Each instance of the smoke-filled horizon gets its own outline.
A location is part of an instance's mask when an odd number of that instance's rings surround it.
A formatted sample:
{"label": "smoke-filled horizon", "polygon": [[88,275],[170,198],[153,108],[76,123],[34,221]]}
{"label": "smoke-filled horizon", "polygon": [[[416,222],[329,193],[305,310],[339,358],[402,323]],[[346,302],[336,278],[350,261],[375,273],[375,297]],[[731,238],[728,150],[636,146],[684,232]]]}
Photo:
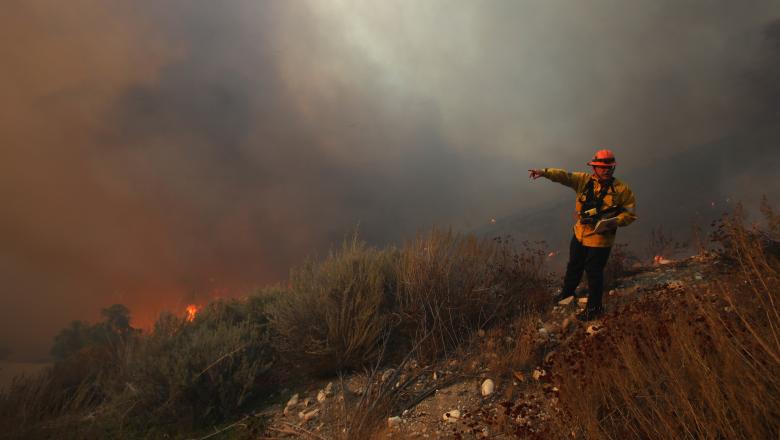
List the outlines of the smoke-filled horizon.
{"label": "smoke-filled horizon", "polygon": [[55,332],[74,319],[96,319],[101,308],[117,302],[129,305],[137,323],[148,325],[161,308],[180,308],[187,300],[245,293],[259,286],[284,280],[289,269],[309,255],[323,255],[353,229],[374,245],[398,242],[434,224],[469,230],[497,218],[549,203],[552,187],[527,185],[526,168],[549,166],[582,167],[597,146],[613,148],[624,171],[645,166],[694,145],[714,141],[776,115],[780,4],[773,1],[518,2],[384,1],[188,1],[10,0],[0,20],[0,55],[3,59],[0,182],[4,208],[0,223],[0,343],[25,356],[45,353]]}

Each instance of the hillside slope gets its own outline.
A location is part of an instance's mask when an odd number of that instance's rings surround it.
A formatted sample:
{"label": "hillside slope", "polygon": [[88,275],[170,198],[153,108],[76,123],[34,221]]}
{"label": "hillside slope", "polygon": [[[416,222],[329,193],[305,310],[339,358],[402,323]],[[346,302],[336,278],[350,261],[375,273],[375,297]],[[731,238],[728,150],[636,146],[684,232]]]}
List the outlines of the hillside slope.
{"label": "hillside slope", "polygon": [[[747,280],[777,282],[769,273],[747,269],[729,258],[706,253],[681,260],[637,268],[616,282],[605,297],[607,312],[601,320],[584,323],[575,320],[575,313],[584,307],[583,297],[559,304],[544,314],[530,314],[506,327],[477,332],[468,348],[434,365],[421,366],[411,362],[400,373],[392,369],[346,378],[340,383],[303,390],[286,404],[282,402],[263,414],[272,419],[267,432],[327,438],[357,438],[347,435],[353,415],[345,409],[371,391],[371,383],[398,382],[391,386],[406,399],[374,438],[607,438],[620,432],[627,437],[677,438],[685,429],[696,438],[729,434],[729,438],[759,438],[780,428],[774,415],[780,407],[777,400],[779,363],[771,357],[780,353],[757,315],[778,311],[762,309],[770,303],[756,300],[762,295],[775,295],[768,290],[745,288]],[[752,359],[740,361],[740,350],[751,350]],[[704,414],[713,418],[695,421]],[[755,324],[754,333],[744,331]],[[653,395],[654,402],[643,401]]]}

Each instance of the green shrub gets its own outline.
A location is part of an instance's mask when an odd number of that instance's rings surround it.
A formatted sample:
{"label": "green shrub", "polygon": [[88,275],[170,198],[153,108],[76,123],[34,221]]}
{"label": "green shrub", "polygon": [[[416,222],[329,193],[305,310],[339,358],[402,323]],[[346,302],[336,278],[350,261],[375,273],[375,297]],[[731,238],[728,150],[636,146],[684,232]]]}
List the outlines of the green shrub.
{"label": "green shrub", "polygon": [[[129,310],[123,305],[116,304],[102,310],[104,321],[91,325],[83,321],[74,321],[56,336],[51,352],[57,362],[37,376],[17,378],[9,388],[0,393],[0,429],[10,434],[14,433],[21,437],[47,436],[35,434],[43,420],[54,419],[67,424],[70,419],[78,420],[78,416],[87,414],[114,397],[120,389],[124,372],[125,353],[138,340],[140,331],[131,327]],[[50,426],[60,426],[56,422]]]}
{"label": "green shrub", "polygon": [[[192,323],[169,313],[162,313],[149,335],[135,335],[123,345],[98,343],[88,338],[81,348],[64,356],[40,377],[18,380],[0,396],[0,428],[12,438],[72,438],[161,437],[176,432],[189,432],[232,417],[263,398],[277,386],[269,371],[276,358],[271,346],[266,309],[279,292],[279,288],[270,288],[244,299],[213,302],[201,310]],[[81,324],[65,329],[57,340],[61,347],[73,347],[63,342],[78,332],[105,331],[123,328],[122,320],[115,320],[117,308],[108,308],[105,322],[91,327]]]}
{"label": "green shrub", "polygon": [[358,367],[374,359],[378,354],[380,338],[387,325],[388,313],[396,286],[396,267],[399,253],[394,249],[378,250],[369,247],[363,242],[354,237],[344,242],[339,252],[332,252],[323,262],[308,261],[301,267],[291,271],[288,290],[275,302],[272,312],[272,324],[278,336],[278,343],[282,350],[299,360],[305,360],[315,373],[328,374],[340,369]]}
{"label": "green shrub", "polygon": [[260,399],[275,388],[269,372],[276,358],[271,346],[267,318],[264,311],[268,298],[255,296],[243,301],[233,300],[222,300],[211,303],[198,313],[193,322],[168,314],[161,315],[150,335],[130,351],[127,362],[127,389],[124,398],[140,402],[128,416],[147,424],[178,420],[193,428],[215,423],[230,417]]}

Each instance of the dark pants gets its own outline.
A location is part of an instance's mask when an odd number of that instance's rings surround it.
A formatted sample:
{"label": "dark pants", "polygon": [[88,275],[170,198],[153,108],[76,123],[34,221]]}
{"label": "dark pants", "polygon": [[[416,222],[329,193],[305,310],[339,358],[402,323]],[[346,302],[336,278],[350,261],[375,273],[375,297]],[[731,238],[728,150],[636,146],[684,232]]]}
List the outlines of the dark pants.
{"label": "dark pants", "polygon": [[562,296],[564,297],[575,294],[575,290],[579,283],[582,277],[583,271],[587,274],[589,296],[588,297],[587,310],[591,312],[601,312],[602,308],[602,300],[604,277],[604,270],[612,247],[588,247],[584,246],[578,241],[576,237],[572,237],[570,248],[570,254],[562,290]]}

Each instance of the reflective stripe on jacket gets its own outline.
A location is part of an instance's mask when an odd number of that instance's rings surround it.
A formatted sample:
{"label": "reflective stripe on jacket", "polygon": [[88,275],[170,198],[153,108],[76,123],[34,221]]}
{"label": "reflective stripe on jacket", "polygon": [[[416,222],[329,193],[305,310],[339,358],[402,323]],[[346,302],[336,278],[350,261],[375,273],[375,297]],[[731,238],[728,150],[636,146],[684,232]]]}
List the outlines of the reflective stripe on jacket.
{"label": "reflective stripe on jacket", "polygon": [[[594,174],[578,172],[568,172],[562,169],[550,168],[545,168],[543,176],[549,179],[574,189],[577,193],[576,208],[577,221],[574,226],[574,233],[577,238],[584,246],[593,247],[611,247],[615,242],[616,230],[607,231],[599,234],[594,233],[594,225],[582,224],[579,217],[586,187],[589,180],[594,179],[594,193],[598,195],[602,187]],[[613,179],[613,183],[603,200],[602,210],[618,207],[623,209],[617,216],[618,220],[618,226],[623,227],[628,225],[637,219],[635,212],[635,197],[628,185],[617,179]]]}

